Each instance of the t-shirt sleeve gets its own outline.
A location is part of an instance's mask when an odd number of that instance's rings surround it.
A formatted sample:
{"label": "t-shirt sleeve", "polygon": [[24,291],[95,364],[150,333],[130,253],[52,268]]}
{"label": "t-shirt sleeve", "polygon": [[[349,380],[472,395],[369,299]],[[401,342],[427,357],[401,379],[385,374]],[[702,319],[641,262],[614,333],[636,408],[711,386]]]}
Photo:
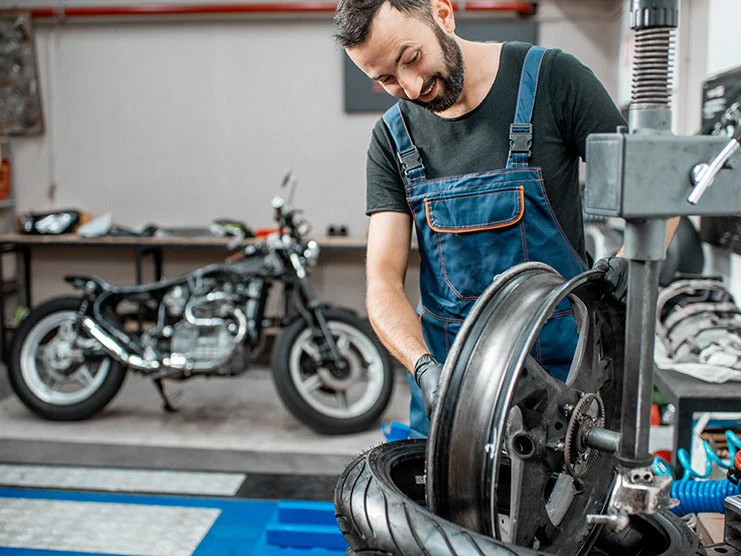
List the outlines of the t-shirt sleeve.
{"label": "t-shirt sleeve", "polygon": [[619,110],[602,84],[589,68],[572,56],[559,50],[554,57],[550,69],[550,81],[551,95],[554,100],[554,112],[564,140],[585,160],[586,142],[587,136],[592,133],[614,133],[618,127],[627,125]]}
{"label": "t-shirt sleeve", "polygon": [[373,130],[371,141],[368,151],[366,167],[366,214],[370,215],[377,212],[388,211],[409,213],[409,208],[405,197],[404,186],[399,172],[399,168],[394,151],[391,146],[391,141],[383,121],[379,120]]}

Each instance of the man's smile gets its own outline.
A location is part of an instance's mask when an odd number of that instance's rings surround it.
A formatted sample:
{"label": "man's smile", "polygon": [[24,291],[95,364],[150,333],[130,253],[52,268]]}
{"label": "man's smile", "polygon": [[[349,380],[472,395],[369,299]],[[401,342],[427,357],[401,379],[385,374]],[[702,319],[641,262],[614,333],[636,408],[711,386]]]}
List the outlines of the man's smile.
{"label": "man's smile", "polygon": [[420,92],[418,99],[423,102],[428,102],[434,98],[437,91],[437,87],[438,79],[434,77],[428,87],[424,90]]}

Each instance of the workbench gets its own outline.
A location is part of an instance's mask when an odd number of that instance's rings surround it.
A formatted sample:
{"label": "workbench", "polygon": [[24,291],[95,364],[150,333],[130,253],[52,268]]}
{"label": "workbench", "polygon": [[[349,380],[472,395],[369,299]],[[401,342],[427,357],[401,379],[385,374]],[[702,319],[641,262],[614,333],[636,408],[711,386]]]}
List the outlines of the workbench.
{"label": "workbench", "polygon": [[676,412],[674,427],[673,455],[672,462],[676,477],[680,478],[683,470],[679,464],[676,455],[680,447],[690,452],[692,443],[693,414],[699,412],[732,412],[741,413],[741,382],[712,383],[703,381],[684,374],[669,370],[655,369],[654,374],[654,385],[661,393],[668,402],[675,406]]}

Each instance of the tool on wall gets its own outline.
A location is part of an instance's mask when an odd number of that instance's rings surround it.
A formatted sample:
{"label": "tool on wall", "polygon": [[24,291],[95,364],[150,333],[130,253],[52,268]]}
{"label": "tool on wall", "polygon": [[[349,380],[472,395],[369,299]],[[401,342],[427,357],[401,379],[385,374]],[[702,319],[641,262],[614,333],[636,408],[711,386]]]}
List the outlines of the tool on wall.
{"label": "tool on wall", "polygon": [[0,136],[15,135],[19,136],[40,134],[43,130],[41,104],[30,13],[13,11],[0,14],[0,89]]}

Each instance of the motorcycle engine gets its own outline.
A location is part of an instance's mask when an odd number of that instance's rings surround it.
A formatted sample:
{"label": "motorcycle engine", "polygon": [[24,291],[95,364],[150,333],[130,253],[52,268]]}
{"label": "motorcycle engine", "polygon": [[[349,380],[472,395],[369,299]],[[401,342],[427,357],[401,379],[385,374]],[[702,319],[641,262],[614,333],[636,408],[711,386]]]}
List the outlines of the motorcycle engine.
{"label": "motorcycle engine", "polygon": [[243,372],[248,364],[244,339],[253,323],[249,321],[238,304],[238,299],[229,284],[213,283],[201,284],[197,293],[193,293],[188,287],[178,286],[171,288],[162,299],[162,306],[171,324],[160,329],[164,333],[159,337],[167,343],[160,344],[159,353],[165,353],[170,365],[174,364],[176,368],[187,368],[186,378],[194,373],[225,375],[234,375]]}
{"label": "motorcycle engine", "polygon": [[195,325],[183,320],[174,325],[170,348],[172,353],[185,355],[196,363],[205,362],[224,357],[233,348],[233,336],[225,326],[209,327]]}

